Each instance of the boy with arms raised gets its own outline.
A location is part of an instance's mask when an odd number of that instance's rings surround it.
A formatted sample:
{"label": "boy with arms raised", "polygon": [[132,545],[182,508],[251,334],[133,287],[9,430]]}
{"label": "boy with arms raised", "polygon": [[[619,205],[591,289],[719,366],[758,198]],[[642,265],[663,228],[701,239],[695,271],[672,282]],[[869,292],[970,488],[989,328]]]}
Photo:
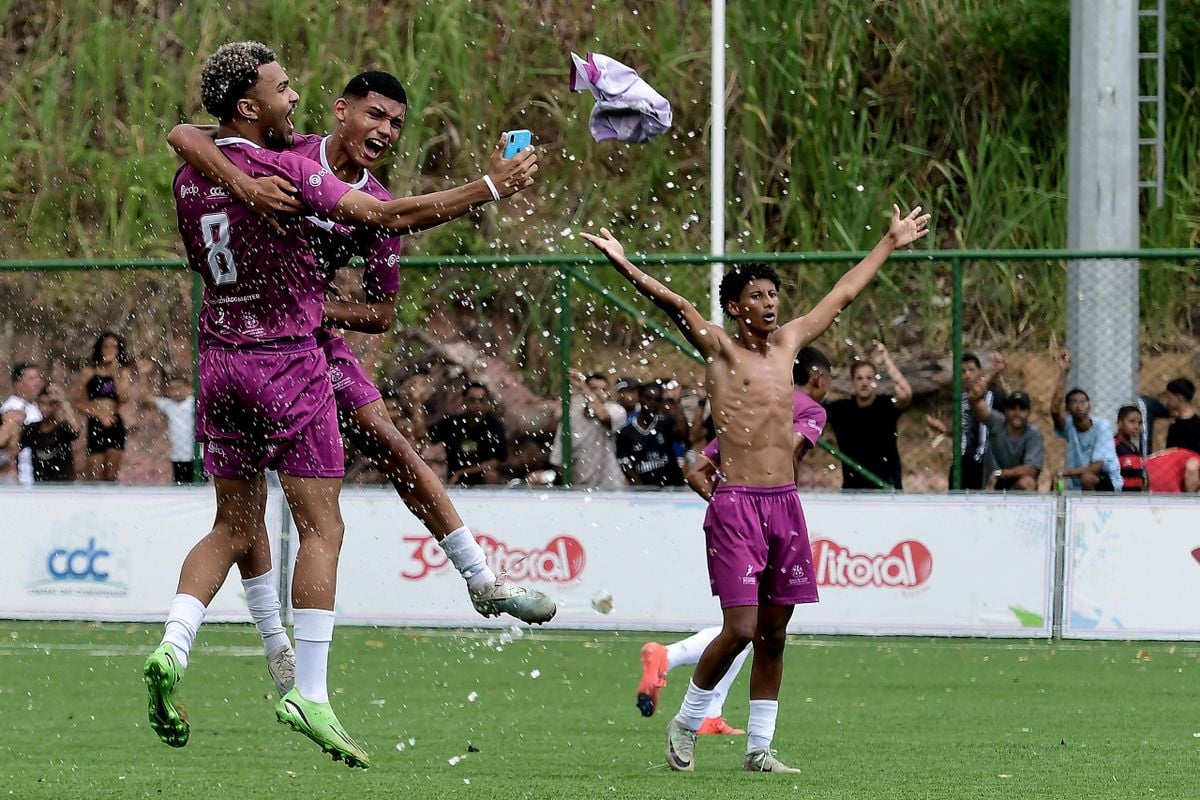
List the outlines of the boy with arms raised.
{"label": "boy with arms raised", "polygon": [[703,318],[693,305],[629,262],[620,243],[604,228],[599,236],[583,233],[637,289],[667,313],[707,361],[706,376],[721,455],[722,483],[715,491],[705,519],[710,581],[724,611],[722,630],[702,654],[679,713],[667,728],[666,763],[676,771],[693,771],[696,730],[706,715],[715,686],[747,644],[754,643],[748,745],[744,770],[767,772],[797,772],[781,763],[770,750],[777,713],[787,624],[797,603],[817,602],[816,580],[803,515],[796,490],[792,425],[793,390],[792,365],[800,350],[826,330],[838,315],[869,283],[896,247],[906,246],[927,234],[928,215],[921,216],[919,206],[903,218],[896,206],[888,232],[864,260],[846,274],[810,313],[779,327],[777,314],[779,280],[774,270],[763,264],[738,265],[724,276],[719,294],[723,309],[738,323],[733,336]]}

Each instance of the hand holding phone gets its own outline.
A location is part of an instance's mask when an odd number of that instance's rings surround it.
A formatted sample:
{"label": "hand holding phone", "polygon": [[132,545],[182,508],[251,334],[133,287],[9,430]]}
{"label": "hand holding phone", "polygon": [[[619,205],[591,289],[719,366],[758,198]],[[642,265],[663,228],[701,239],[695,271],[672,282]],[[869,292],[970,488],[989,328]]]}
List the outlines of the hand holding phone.
{"label": "hand holding phone", "polygon": [[526,129],[519,129],[506,132],[506,145],[504,153],[504,159],[510,159],[531,145],[531,132]]}

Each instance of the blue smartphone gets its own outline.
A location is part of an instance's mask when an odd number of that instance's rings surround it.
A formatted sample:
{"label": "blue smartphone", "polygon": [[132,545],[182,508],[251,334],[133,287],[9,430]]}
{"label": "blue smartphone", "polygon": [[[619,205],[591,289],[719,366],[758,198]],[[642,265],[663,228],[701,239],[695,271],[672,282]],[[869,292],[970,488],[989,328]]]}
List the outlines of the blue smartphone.
{"label": "blue smartphone", "polygon": [[521,129],[506,132],[506,145],[504,153],[504,159],[511,159],[520,152],[531,145],[531,134],[529,130],[525,129]]}

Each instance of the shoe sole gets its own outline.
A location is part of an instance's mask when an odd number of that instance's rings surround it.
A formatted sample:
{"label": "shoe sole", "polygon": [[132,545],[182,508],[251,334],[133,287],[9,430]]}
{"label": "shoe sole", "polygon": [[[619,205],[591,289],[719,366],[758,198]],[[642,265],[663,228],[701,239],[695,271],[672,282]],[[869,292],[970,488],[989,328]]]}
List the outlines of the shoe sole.
{"label": "shoe sole", "polygon": [[535,619],[522,617],[495,604],[491,603],[474,606],[477,613],[486,618],[498,617],[505,614],[513,617],[513,618],[531,625],[541,625],[550,621],[556,616],[557,610],[556,606],[550,611],[548,617]]}
{"label": "shoe sole", "polygon": [[647,651],[648,644],[642,648],[641,657],[643,669],[641,679],[639,684],[636,704],[644,717],[651,717],[655,712],[662,689],[666,687],[666,680],[651,656]]}
{"label": "shoe sole", "polygon": [[163,743],[178,748],[186,746],[190,737],[190,728],[185,711],[182,706],[173,704],[169,698],[173,684],[172,678],[161,664],[156,661],[149,661],[144,668],[143,675],[149,694],[148,716],[152,728]]}
{"label": "shoe sole", "polygon": [[332,760],[336,762],[340,761],[352,768],[369,769],[370,762],[348,751],[341,750],[315,735],[308,726],[277,711],[277,720],[282,724],[301,734],[319,746],[322,751],[331,756]]}

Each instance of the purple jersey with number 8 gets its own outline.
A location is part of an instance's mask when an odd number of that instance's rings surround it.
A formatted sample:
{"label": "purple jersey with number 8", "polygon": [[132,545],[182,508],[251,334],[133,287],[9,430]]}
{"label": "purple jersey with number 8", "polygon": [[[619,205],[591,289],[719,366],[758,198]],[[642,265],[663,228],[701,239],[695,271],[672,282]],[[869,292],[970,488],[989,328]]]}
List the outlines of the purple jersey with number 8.
{"label": "purple jersey with number 8", "polygon": [[[173,186],[180,230],[191,268],[204,278],[205,290],[200,319],[200,348],[271,349],[312,346],[312,337],[321,325],[326,276],[316,267],[307,235],[307,223],[301,218],[281,218],[282,234],[253,212],[229,196],[228,192],[187,165],[178,172]],[[225,156],[250,177],[280,176],[297,188],[304,203],[315,213],[327,215],[350,188],[319,164],[294,153],[271,151],[239,137],[217,140]]]}

